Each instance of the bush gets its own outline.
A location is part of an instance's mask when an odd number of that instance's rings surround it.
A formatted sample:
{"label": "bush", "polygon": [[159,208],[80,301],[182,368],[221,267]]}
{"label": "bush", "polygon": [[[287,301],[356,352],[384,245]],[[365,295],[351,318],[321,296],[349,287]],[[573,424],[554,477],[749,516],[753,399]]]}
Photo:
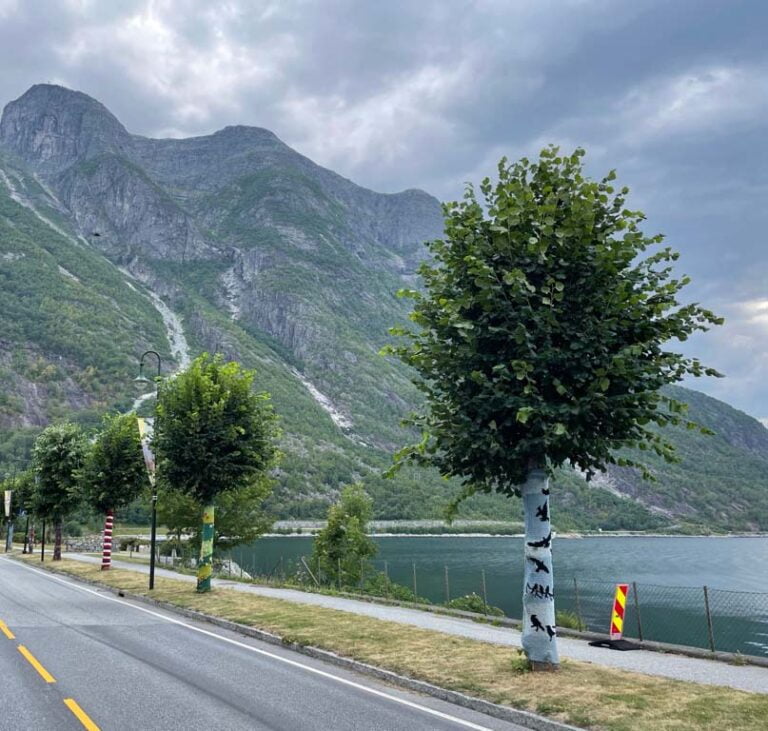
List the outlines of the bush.
{"label": "bush", "polygon": [[414,594],[410,588],[393,582],[384,573],[376,572],[375,574],[367,578],[363,587],[363,593],[368,595],[393,599],[400,601],[417,603],[430,604],[431,602],[427,599]]}
{"label": "bush", "polygon": [[195,553],[194,546],[188,541],[182,541],[177,538],[170,538],[159,543],[159,552],[161,556],[171,556],[175,548],[177,557],[190,557]]}
{"label": "bush", "polygon": [[63,526],[63,534],[68,537],[81,537],[83,534],[83,529],[80,523],[72,521],[67,521]]}
{"label": "bush", "polygon": [[556,612],[556,625],[559,627],[583,631],[587,629],[586,623],[574,612],[562,610]]}
{"label": "bush", "polygon": [[504,616],[504,611],[498,607],[486,604],[483,599],[475,593],[470,594],[454,599],[444,605],[447,607],[453,609],[482,614],[497,616]]}

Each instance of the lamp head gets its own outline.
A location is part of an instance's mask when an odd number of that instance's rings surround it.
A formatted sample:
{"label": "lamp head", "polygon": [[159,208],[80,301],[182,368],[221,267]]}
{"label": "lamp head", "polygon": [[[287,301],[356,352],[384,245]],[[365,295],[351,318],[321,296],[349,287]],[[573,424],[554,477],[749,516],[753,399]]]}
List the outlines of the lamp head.
{"label": "lamp head", "polygon": [[152,382],[143,374],[144,364],[142,360],[139,365],[139,374],[134,380],[135,383],[145,384],[149,384]]}

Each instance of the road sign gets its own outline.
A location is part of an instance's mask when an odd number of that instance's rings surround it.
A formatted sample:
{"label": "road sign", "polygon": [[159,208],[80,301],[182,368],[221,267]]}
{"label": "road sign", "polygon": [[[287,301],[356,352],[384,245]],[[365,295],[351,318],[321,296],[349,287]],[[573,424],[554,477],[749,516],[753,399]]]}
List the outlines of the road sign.
{"label": "road sign", "polygon": [[612,640],[622,639],[623,629],[626,601],[629,587],[628,584],[617,584],[616,589],[611,619],[610,632],[610,636]]}

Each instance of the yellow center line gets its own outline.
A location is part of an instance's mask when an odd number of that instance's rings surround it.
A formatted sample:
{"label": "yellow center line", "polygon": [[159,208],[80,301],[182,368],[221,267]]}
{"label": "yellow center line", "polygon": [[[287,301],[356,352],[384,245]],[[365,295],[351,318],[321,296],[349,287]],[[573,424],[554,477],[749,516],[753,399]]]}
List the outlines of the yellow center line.
{"label": "yellow center line", "polygon": [[15,639],[15,637],[6,624],[0,619],[0,630],[7,638],[11,640]]}
{"label": "yellow center line", "polygon": [[19,644],[18,649],[19,651],[35,669],[47,683],[56,683],[55,679],[42,665],[25,646]]}
{"label": "yellow center line", "polygon": [[87,731],[100,731],[100,729],[82,709],[74,699],[69,698],[64,700],[65,704],[81,723]]}

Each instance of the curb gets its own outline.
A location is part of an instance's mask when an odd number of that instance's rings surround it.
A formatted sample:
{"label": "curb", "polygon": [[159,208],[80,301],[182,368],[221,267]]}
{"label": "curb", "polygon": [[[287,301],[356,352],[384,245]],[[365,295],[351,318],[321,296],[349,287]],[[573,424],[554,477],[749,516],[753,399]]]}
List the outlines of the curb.
{"label": "curb", "polygon": [[398,687],[426,695],[502,720],[517,724],[533,731],[583,731],[577,727],[542,717],[532,713],[497,704],[450,690],[321,649],[288,641],[278,635],[200,612],[176,606],[170,603],[111,587],[93,580],[75,576],[45,567],[37,567],[53,574],[64,575],[77,582],[94,586],[115,595],[162,609],[197,621],[204,622],[273,645],[283,647],[312,658],[383,681]]}

